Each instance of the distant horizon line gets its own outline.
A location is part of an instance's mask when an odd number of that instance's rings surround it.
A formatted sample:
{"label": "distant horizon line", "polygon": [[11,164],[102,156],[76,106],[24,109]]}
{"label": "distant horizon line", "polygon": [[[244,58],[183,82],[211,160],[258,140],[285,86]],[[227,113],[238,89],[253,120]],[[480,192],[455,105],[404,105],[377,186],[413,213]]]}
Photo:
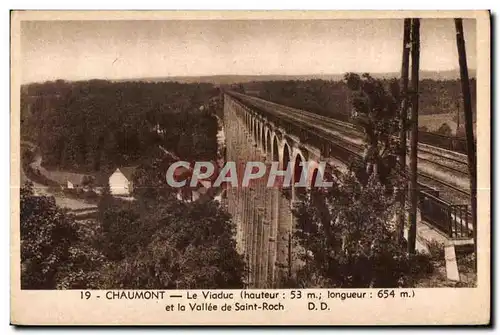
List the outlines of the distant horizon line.
{"label": "distant horizon line", "polygon": [[[69,82],[73,82],[97,80],[116,81],[161,78],[192,78],[215,77],[238,77],[242,76],[253,77],[279,76],[283,77],[314,76],[342,76],[348,73],[356,73],[361,74],[365,73],[377,75],[391,74],[400,73],[400,71],[368,72],[370,71],[346,71],[341,73],[322,73],[300,74],[279,74],[275,73],[267,74],[233,74],[229,73],[225,74],[209,74],[187,75],[169,75],[147,76],[113,78],[97,77],[77,79],[58,78],[56,79],[47,79],[43,81],[34,81],[22,83],[21,85],[37,84],[49,82],[54,82],[60,80]],[[460,68],[456,68],[443,70],[438,70],[420,69],[419,73],[428,72],[435,73],[460,72]],[[475,67],[469,67],[468,71],[476,71]]]}

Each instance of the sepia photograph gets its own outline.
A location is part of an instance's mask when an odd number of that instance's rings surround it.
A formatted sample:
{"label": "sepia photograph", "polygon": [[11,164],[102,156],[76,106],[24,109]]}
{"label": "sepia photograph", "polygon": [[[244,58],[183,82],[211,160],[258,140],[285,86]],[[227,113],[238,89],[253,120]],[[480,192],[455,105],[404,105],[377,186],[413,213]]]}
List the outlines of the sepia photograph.
{"label": "sepia photograph", "polygon": [[[301,289],[328,289],[328,299],[365,298],[365,294],[336,289],[384,289],[382,295],[410,299],[413,289],[430,288],[477,289],[479,273],[489,278],[489,143],[489,104],[479,109],[480,92],[489,94],[489,79],[479,84],[479,40],[477,11],[461,16],[400,15],[379,17],[264,17],[195,16],[164,19],[153,16],[98,18],[37,15],[24,17],[19,13],[12,74],[16,79],[18,118],[17,152],[19,160],[12,165],[18,176],[10,181],[19,196],[16,229],[18,279],[19,290],[78,290],[78,300],[93,290],[105,290],[100,299],[134,299],[163,296],[169,290],[202,290],[205,299],[229,299],[231,290],[244,290],[240,297],[251,299],[272,298],[274,290],[292,290],[292,300]],[[487,169],[487,188],[478,186],[478,168],[482,159]],[[478,209],[478,199],[486,198],[488,208]],[[480,16],[489,31],[489,15]],[[482,131],[488,142],[477,138]]]}

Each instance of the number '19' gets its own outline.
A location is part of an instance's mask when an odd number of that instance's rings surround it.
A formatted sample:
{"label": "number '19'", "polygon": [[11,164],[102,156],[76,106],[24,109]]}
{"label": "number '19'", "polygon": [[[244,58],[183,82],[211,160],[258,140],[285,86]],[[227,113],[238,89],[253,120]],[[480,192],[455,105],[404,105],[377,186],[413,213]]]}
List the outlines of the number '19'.
{"label": "number '19'", "polygon": [[81,299],[86,299],[86,300],[90,299],[91,295],[91,292],[87,291],[81,291]]}

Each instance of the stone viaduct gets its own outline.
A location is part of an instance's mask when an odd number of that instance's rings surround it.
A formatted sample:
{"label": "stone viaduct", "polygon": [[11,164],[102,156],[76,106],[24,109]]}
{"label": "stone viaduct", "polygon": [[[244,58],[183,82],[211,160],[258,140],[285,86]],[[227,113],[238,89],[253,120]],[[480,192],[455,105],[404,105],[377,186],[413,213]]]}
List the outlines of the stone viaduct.
{"label": "stone viaduct", "polygon": [[[228,188],[226,196],[227,207],[237,225],[236,239],[238,251],[244,255],[248,266],[248,276],[247,280],[249,287],[267,288],[284,286],[294,270],[294,248],[292,240],[294,218],[291,211],[291,207],[299,189],[292,186],[287,190],[266,187],[267,179],[262,178],[250,187]],[[269,170],[272,161],[279,162],[280,170],[285,170],[289,165],[293,172],[292,183],[298,181],[303,172],[299,162],[311,161],[309,182],[313,182],[319,171],[321,176],[326,173],[321,166],[315,166],[313,162],[318,162],[323,159],[321,147],[311,144],[309,136],[299,127],[271,114],[259,113],[242,103],[233,95],[224,94],[224,124],[226,140],[226,160],[238,162],[257,161],[264,162]]]}
{"label": "stone viaduct", "polygon": [[[300,163],[306,161],[313,164],[309,168],[309,183],[313,183],[316,176],[327,176],[331,167],[343,168],[353,161],[360,158],[364,150],[362,137],[346,123],[335,124],[333,120],[234,92],[224,92],[224,127],[226,142],[226,160],[243,163],[250,161],[262,161],[269,170],[272,162],[279,162],[280,170],[285,170],[289,165],[293,172],[291,187],[283,190],[266,187],[267,179],[261,178],[249,187],[231,187],[227,189],[224,201],[237,227],[236,239],[238,251],[244,256],[248,267],[246,280],[249,288],[263,288],[284,287],[295,272],[298,260],[294,253],[299,249],[293,244],[294,217],[291,210],[299,192],[305,189],[293,186],[303,173]],[[426,196],[425,200],[431,200],[428,215],[442,221],[441,213],[450,218],[449,207],[437,207],[443,200]],[[326,167],[319,166],[317,162],[327,162]],[[427,179],[432,177],[427,170]]]}

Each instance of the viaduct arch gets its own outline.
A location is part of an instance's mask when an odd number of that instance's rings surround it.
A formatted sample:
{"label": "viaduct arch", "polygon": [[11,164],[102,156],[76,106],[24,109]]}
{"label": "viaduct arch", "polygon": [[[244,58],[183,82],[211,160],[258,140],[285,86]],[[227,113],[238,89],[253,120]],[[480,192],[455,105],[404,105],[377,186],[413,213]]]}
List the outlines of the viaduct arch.
{"label": "viaduct arch", "polygon": [[293,256],[293,242],[294,219],[292,208],[296,197],[303,189],[294,187],[294,183],[299,181],[305,171],[299,163],[312,162],[308,182],[312,182],[318,173],[317,164],[321,157],[321,148],[303,142],[282,125],[259,114],[246,106],[228,94],[224,94],[224,123],[226,135],[226,160],[242,162],[259,161],[264,162],[269,171],[272,162],[279,162],[279,170],[285,170],[289,164],[292,172],[292,185],[282,190],[275,187],[267,188],[267,178],[260,180],[246,188],[237,187],[227,191],[225,203],[237,226],[236,238],[238,251],[244,255],[248,268],[246,280],[249,288],[267,288],[286,287],[288,281],[293,276],[297,260]]}

